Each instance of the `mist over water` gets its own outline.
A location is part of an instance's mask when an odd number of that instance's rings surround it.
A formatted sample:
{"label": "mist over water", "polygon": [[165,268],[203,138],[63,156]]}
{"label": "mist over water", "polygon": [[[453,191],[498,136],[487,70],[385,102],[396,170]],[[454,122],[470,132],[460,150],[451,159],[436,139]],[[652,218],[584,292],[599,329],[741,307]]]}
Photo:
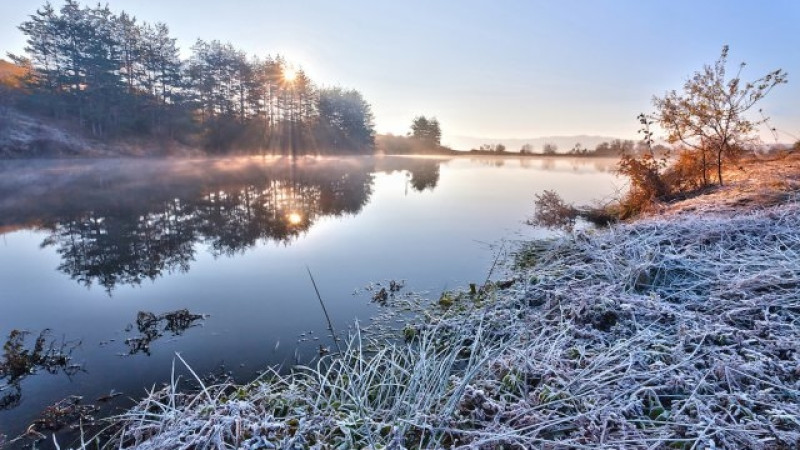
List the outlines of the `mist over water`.
{"label": "mist over water", "polygon": [[13,330],[29,330],[33,339],[46,328],[55,341],[79,342],[70,358],[83,369],[74,373],[39,371],[18,382],[21,395],[17,404],[0,411],[0,433],[12,437],[22,432],[42,408],[70,395],[83,395],[88,403],[113,391],[124,393],[116,405],[141,396],[145,389],[168,380],[175,352],[180,352],[199,374],[226,371],[245,382],[267,366],[309,361],[332,342],[305,267],[311,268],[336,328],[344,334],[357,320],[365,326],[380,310],[366,287],[372,283],[405,280],[404,292],[438,295],[439,291],[483,281],[502,240],[526,239],[547,234],[522,223],[532,213],[533,195],[545,189],[556,189],[566,200],[586,203],[612,195],[619,183],[611,172],[613,161],[599,159],[352,157],[348,158],[256,158],[173,160],[122,160],[7,161],[0,164],[0,336],[5,339]]}

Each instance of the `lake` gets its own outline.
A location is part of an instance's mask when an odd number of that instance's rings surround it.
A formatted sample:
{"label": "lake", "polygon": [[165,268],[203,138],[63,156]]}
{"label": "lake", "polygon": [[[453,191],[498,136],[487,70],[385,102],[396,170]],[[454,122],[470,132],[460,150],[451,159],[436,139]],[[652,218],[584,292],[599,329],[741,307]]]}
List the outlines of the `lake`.
{"label": "lake", "polygon": [[[6,343],[6,363],[11,350],[32,352],[36,338],[47,329],[31,370],[0,380],[0,433],[12,437],[22,433],[46,406],[71,395],[81,395],[87,403],[122,392],[110,405],[124,406],[153,386],[168,381],[176,351],[200,374],[228,372],[241,382],[254,378],[264,367],[308,362],[332,343],[326,321],[307,271],[311,270],[336,331],[344,335],[357,322],[366,326],[383,308],[371,300],[376,290],[393,280],[404,284],[400,292],[438,297],[440,291],[483,282],[498,252],[511,247],[502,242],[546,236],[548,232],[524,224],[533,211],[534,195],[546,189],[556,190],[568,201],[582,203],[610,199],[622,183],[613,174],[614,161],[601,159],[450,157],[373,157],[280,159],[248,158],[175,160],[76,160],[0,162],[0,335]],[[55,357],[71,351],[69,362]],[[28,330],[29,335],[16,335],[13,330]]]}

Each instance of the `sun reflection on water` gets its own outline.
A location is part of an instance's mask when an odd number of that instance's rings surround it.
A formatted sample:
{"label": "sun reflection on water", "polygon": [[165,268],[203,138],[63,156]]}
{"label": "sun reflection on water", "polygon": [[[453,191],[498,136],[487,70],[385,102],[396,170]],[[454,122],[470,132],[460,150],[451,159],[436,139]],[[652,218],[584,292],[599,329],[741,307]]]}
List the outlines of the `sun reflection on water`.
{"label": "sun reflection on water", "polygon": [[295,225],[299,225],[302,221],[302,215],[297,212],[293,212],[287,215],[287,217],[290,224]]}

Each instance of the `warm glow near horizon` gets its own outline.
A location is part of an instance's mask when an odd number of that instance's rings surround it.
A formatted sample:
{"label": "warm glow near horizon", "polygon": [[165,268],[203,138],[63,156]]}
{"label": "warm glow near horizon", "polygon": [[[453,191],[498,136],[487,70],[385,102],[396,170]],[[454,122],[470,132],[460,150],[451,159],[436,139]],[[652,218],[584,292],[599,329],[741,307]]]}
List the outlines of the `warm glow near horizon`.
{"label": "warm glow near horizon", "polygon": [[283,77],[284,81],[291,83],[292,82],[297,78],[297,72],[298,71],[293,68],[289,67],[285,67],[283,70]]}
{"label": "warm glow near horizon", "polygon": [[[279,55],[292,63],[284,67],[283,82],[296,84],[299,67],[317,86],[340,86],[359,90],[371,106],[377,133],[406,134],[416,115],[435,116],[441,124],[443,143],[466,149],[474,145],[540,137],[585,135],[638,139],[638,113],[652,111],[652,97],[680,87],[696,71],[716,60],[723,45],[730,45],[730,70],[747,61],[742,77],[749,81],[779,68],[789,73],[789,84],[779,87],[760,104],[781,141],[793,142],[800,133],[800,113],[794,105],[800,104],[800,58],[795,57],[800,37],[795,31],[800,12],[798,0],[730,0],[650,2],[623,0],[596,2],[581,0],[510,0],[501,6],[487,0],[470,0],[457,7],[450,2],[375,2],[356,0],[343,3],[312,0],[304,2],[272,2],[241,0],[233,3],[210,0],[105,0],[113,11],[127,11],[140,21],[166,23],[187,58],[196,39],[226,41],[250,55],[262,58]],[[45,0],[0,1],[0,59],[8,52],[22,54],[26,45],[25,36],[18,28]],[[759,131],[765,141],[775,140],[767,129]]]}

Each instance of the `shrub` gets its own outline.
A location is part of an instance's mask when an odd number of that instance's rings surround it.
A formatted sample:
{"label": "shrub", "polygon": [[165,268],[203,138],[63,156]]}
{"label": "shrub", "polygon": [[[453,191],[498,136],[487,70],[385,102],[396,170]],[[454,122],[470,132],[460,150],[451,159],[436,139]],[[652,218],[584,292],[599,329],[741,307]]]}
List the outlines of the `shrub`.
{"label": "shrub", "polygon": [[549,228],[555,228],[572,229],[578,216],[578,212],[576,208],[568,204],[554,191],[546,190],[541,194],[537,194],[535,202],[535,213],[533,218],[528,221],[529,224],[543,226]]}
{"label": "shrub", "polygon": [[670,192],[669,186],[664,181],[659,171],[665,164],[664,160],[656,160],[650,153],[640,156],[622,155],[616,171],[620,174],[626,176],[630,183],[629,190],[621,202],[619,213],[622,220],[634,216],[647,209],[655,200],[666,197]]}
{"label": "shrub", "polygon": [[673,195],[698,190],[704,186],[704,181],[713,170],[713,168],[704,165],[702,160],[697,152],[685,149],[681,149],[678,153],[677,157],[674,161],[665,171],[662,178],[664,182],[669,188]]}

